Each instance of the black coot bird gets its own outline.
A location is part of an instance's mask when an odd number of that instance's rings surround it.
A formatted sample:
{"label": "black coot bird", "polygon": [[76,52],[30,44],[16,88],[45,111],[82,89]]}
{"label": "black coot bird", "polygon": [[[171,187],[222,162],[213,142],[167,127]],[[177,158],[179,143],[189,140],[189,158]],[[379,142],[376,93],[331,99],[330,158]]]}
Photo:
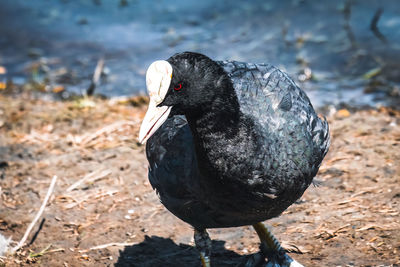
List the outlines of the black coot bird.
{"label": "black coot bird", "polygon": [[199,251],[203,266],[210,266],[211,241],[206,231],[207,228],[234,227],[252,224],[261,240],[261,250],[268,259],[268,266],[301,266],[284,252],[279,243],[261,222],[279,215],[299,198],[309,186],[329,148],[330,140],[328,123],[318,117],[305,93],[284,73],[269,64],[252,64],[233,61],[214,61],[199,53],[185,52],[151,64],[146,75],[146,83],[150,98],[149,106],[140,130],[139,139],[143,144],[147,139],[146,152],[149,163],[149,181],[157,192],[164,206],[176,216],[193,226],[195,243]]}

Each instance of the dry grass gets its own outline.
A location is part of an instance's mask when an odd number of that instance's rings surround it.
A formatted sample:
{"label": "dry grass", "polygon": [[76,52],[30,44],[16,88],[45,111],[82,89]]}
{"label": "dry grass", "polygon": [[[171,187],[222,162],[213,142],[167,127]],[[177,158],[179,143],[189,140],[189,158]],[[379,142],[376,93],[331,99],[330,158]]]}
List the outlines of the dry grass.
{"label": "dry grass", "polygon": [[[143,149],[136,141],[139,125],[145,110],[143,106],[135,107],[128,101],[112,101],[93,99],[71,102],[54,102],[21,97],[15,98],[0,95],[0,228],[1,234],[19,240],[36,213],[46,193],[51,177],[57,175],[59,180],[43,216],[45,221],[35,240],[30,244],[33,234],[39,229],[34,228],[27,245],[14,256],[0,259],[9,266],[33,265],[42,266],[95,266],[115,264],[128,267],[133,261],[138,266],[198,265],[195,250],[179,243],[192,244],[192,229],[168,213],[159,202],[147,180],[147,166]],[[289,251],[300,253],[292,256],[307,266],[388,266],[400,263],[400,112],[383,109],[361,111],[352,114],[341,111],[329,119],[332,136],[332,147],[318,174],[319,187],[310,187],[298,204],[292,206],[280,217],[269,221],[273,231]],[[241,263],[244,259],[241,255],[257,252],[258,246],[256,235],[250,227],[211,230],[211,238],[227,241],[223,247],[215,243],[214,258],[219,266]],[[162,237],[145,239],[146,235]]]}

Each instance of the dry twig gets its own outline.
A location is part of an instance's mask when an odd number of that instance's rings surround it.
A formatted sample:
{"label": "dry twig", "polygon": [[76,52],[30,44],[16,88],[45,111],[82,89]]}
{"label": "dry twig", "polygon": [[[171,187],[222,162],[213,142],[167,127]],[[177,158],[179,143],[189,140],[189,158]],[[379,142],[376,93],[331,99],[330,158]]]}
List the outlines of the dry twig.
{"label": "dry twig", "polygon": [[52,179],[48,190],[46,195],[40,208],[38,212],[33,220],[27,229],[23,237],[17,245],[18,246],[14,247],[11,251],[11,254],[13,254],[21,248],[22,248],[25,242],[28,237],[34,226],[41,216],[52,193],[54,189],[56,181],[57,181],[57,177],[55,174]]}
{"label": "dry twig", "polygon": [[86,201],[87,201],[92,198],[95,199],[96,199],[107,196],[111,196],[119,192],[118,190],[111,190],[105,192],[99,191],[89,194],[86,193],[83,195],[72,197],[70,198],[76,203],[70,203],[66,205],[65,206],[66,209],[69,209],[81,204]]}
{"label": "dry twig", "polygon": [[87,90],[87,95],[89,96],[93,95],[94,92],[97,85],[99,81],[104,68],[104,59],[102,58],[98,60],[93,76],[92,81],[90,86]]}
{"label": "dry twig", "polygon": [[66,191],[69,192],[70,192],[80,186],[82,183],[87,182],[93,182],[97,180],[101,179],[107,176],[113,172],[110,170],[104,170],[99,173],[99,171],[96,171],[88,174],[81,179],[76,182],[69,187],[68,187]]}
{"label": "dry twig", "polygon": [[86,250],[81,250],[78,252],[83,253],[92,250],[104,249],[105,248],[113,246],[121,246],[119,247],[132,246],[138,244],[136,243],[125,243],[111,242],[113,243],[109,243],[96,246],[90,248]]}
{"label": "dry twig", "polygon": [[352,30],[352,28],[350,24],[351,12],[352,0],[348,0],[345,2],[344,11],[343,9],[344,17],[345,21],[343,26],[347,34],[348,38],[350,41],[352,48],[357,48],[357,44],[355,36]]}
{"label": "dry twig", "polygon": [[381,41],[386,44],[387,43],[387,39],[385,37],[380,31],[377,25],[380,18],[383,12],[383,8],[378,8],[375,13],[371,21],[370,28],[371,30],[377,38]]}
{"label": "dry twig", "polygon": [[82,145],[85,145],[90,142],[102,135],[105,134],[109,134],[115,131],[120,129],[124,126],[127,125],[131,126],[135,126],[139,123],[125,120],[122,121],[118,121],[110,125],[104,127],[98,130],[94,133],[87,134],[83,136],[79,137],[80,141],[79,143]]}

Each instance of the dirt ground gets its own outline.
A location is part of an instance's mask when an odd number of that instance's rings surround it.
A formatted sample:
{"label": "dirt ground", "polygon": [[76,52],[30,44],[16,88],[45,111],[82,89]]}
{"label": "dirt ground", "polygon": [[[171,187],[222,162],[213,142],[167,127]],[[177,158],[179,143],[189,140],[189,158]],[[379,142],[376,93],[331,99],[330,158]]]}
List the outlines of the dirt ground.
{"label": "dirt ground", "polygon": [[[0,95],[0,234],[19,241],[39,209],[54,175],[58,177],[54,192],[40,220],[29,236],[26,246],[15,255],[0,258],[0,266],[199,266],[200,262],[193,244],[193,232],[190,226],[177,219],[162,206],[147,180],[147,164],[143,147],[136,142],[138,130],[145,107],[134,107],[131,102],[91,99],[62,102],[38,100],[24,94],[17,97]],[[331,129],[332,145],[316,179],[318,186],[311,186],[300,200],[279,217],[266,222],[294,259],[307,266],[400,266],[400,112],[382,108],[378,110],[349,111],[342,110],[328,117]],[[211,229],[209,234],[213,240],[213,266],[241,266],[251,254],[258,252],[258,239],[251,227]]]}

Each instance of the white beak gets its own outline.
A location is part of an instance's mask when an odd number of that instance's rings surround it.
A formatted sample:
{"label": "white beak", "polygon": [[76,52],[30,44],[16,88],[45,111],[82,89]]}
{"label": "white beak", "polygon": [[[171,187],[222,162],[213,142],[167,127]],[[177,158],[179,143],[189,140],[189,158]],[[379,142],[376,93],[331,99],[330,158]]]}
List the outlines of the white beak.
{"label": "white beak", "polygon": [[159,60],[152,63],[149,67],[146,74],[146,82],[147,88],[150,98],[149,106],[140,128],[139,137],[139,142],[142,143],[146,142],[167,119],[172,107],[166,106],[157,107],[164,99],[168,91],[171,82],[172,76],[172,66],[166,61]]}
{"label": "white beak", "polygon": [[166,120],[172,108],[173,107],[164,106],[160,107],[156,107],[157,104],[153,101],[150,101],[148,109],[140,128],[139,138],[139,142],[143,144],[143,143],[147,141],[147,139],[151,137],[154,133]]}

